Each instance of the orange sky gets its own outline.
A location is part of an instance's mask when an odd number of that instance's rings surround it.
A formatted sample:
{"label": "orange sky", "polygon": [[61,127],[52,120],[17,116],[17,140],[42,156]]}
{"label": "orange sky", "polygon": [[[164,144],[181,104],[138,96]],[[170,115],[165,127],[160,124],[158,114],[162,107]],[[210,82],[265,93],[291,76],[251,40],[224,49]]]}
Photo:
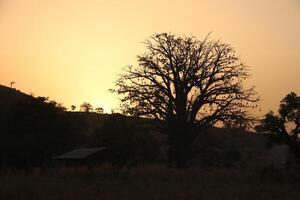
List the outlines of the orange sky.
{"label": "orange sky", "polygon": [[218,39],[233,45],[245,64],[252,67],[250,84],[255,85],[260,96],[264,99],[261,103],[263,111],[258,114],[263,114],[271,109],[276,110],[282,97],[293,90],[300,95],[300,0],[294,0],[171,0],[118,0],[0,0],[0,84],[8,85],[11,80],[17,81],[15,87],[25,92],[41,96],[47,96],[69,107],[73,104],[78,106],[85,101],[89,102],[95,106],[102,106],[106,112],[119,105],[117,96],[109,93],[107,89],[115,87],[113,83],[122,67],[132,64],[136,64],[136,56],[144,51],[144,47],[141,43],[155,32],[172,32],[178,34],[193,35],[200,39],[208,33],[213,32],[211,38]]}

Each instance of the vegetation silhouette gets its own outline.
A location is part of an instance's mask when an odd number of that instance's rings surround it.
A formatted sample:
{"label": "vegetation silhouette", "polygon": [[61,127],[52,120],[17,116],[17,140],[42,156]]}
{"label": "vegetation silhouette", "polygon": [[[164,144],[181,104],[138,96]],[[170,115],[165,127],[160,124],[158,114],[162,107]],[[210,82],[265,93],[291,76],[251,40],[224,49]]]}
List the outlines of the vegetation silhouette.
{"label": "vegetation silhouette", "polygon": [[85,102],[81,104],[80,107],[80,111],[82,111],[88,113],[93,111],[93,107],[90,103],[86,102]]}
{"label": "vegetation silhouette", "polygon": [[112,163],[114,165],[121,167],[125,165],[131,166],[140,163],[156,162],[160,152],[159,138],[154,137],[152,128],[147,126],[145,120],[136,118],[129,117],[119,114],[102,114],[103,110],[100,107],[98,112],[85,112],[67,112],[65,108],[58,103],[46,97],[34,97],[10,88],[6,87],[0,85],[0,124],[1,128],[0,137],[0,167],[19,168],[30,168],[38,166],[52,166],[52,158],[73,149],[89,147],[108,147],[109,152],[100,160]]}
{"label": "vegetation silhouette", "polygon": [[3,104],[7,109],[6,110],[2,109],[0,115],[1,134],[0,135],[0,166],[7,166],[21,168],[39,166],[51,161],[52,157],[53,156],[70,149],[85,142],[82,132],[86,125],[85,119],[79,116],[70,116],[61,105],[54,101],[50,101],[47,97],[39,97],[35,98],[13,90],[6,90],[7,95],[1,97],[5,99],[11,99],[12,103],[0,101],[0,108]]}
{"label": "vegetation silhouette", "polygon": [[116,82],[116,89],[110,90],[121,95],[122,105],[122,111],[126,114],[130,115],[155,119],[161,122],[161,128],[168,133],[169,151],[169,158],[171,162],[175,162],[176,166],[180,168],[186,167],[191,150],[191,146],[201,132],[203,130],[219,122],[230,124],[240,121],[246,121],[252,119],[245,109],[252,107],[251,103],[256,103],[259,99],[253,87],[246,89],[243,86],[243,81],[249,77],[248,69],[235,54],[234,49],[229,45],[222,42],[209,40],[208,36],[203,40],[200,41],[193,37],[182,37],[167,33],[159,33],[152,36],[145,43],[147,50],[145,53],[138,56],[138,66],[135,67],[131,66],[126,67],[123,73]]}
{"label": "vegetation silhouette", "polygon": [[95,107],[95,112],[101,114],[105,113],[104,112],[104,109],[101,107],[97,107],[96,109]]}
{"label": "vegetation silhouette", "polygon": [[75,111],[76,107],[75,105],[71,105],[71,110],[74,111]]}
{"label": "vegetation silhouette", "polygon": [[10,83],[10,87],[13,88],[13,86],[16,82],[15,81],[11,81]]}
{"label": "vegetation silhouette", "polygon": [[[299,160],[300,158],[300,153],[298,141],[298,136],[300,132],[300,96],[293,92],[289,93],[281,100],[277,116],[273,111],[271,111],[265,115],[261,121],[260,130],[265,131],[272,134],[276,134],[276,135],[280,142],[283,142],[289,145]],[[289,127],[290,131],[286,128]]]}
{"label": "vegetation silhouette", "polygon": [[[163,163],[167,162],[182,169],[190,164],[196,167],[198,160],[201,166],[216,166],[231,167],[248,159],[248,154],[250,158],[265,150],[267,137],[245,136],[247,131],[242,131],[247,123],[253,119],[246,110],[255,107],[255,103],[259,100],[253,87],[248,89],[243,88],[243,82],[249,75],[248,70],[235,55],[232,47],[219,41],[212,41],[207,37],[202,42],[193,37],[181,37],[170,34],[156,34],[145,42],[148,51],[138,57],[139,67],[128,67],[118,80],[114,91],[122,95],[122,111],[130,116],[119,114],[103,114],[103,108],[95,108],[85,101],[80,107],[81,112],[68,112],[62,105],[46,97],[34,97],[20,92],[12,88],[0,86],[0,124],[1,128],[0,141],[0,165],[20,168],[47,165],[53,157],[75,148],[95,147],[104,146],[110,151],[106,161],[120,167],[127,166],[135,166],[146,163]],[[281,102],[278,116],[269,112],[262,122],[261,128],[265,131],[276,133],[280,141],[286,142],[295,153],[299,152],[297,137],[299,133],[299,97],[294,92],[286,96]],[[294,128],[289,132],[284,128],[287,123],[294,123]],[[211,127],[221,121],[226,129]],[[253,151],[242,147],[243,145],[254,149]],[[77,108],[71,105],[73,111]]]}

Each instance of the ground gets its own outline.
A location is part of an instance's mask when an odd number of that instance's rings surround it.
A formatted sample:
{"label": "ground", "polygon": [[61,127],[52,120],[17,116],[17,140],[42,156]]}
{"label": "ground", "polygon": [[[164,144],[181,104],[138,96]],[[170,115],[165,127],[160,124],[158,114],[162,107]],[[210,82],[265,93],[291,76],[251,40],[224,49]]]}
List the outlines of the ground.
{"label": "ground", "polygon": [[0,199],[11,200],[54,200],[58,199],[63,200],[75,200],[83,199],[87,200],[106,199],[195,199],[220,199],[224,200],[241,199],[257,200],[262,199],[299,199],[300,191],[299,176],[294,175],[292,179],[288,174],[277,169],[268,169],[267,171],[256,169],[238,169],[234,168],[214,169],[209,169],[193,168],[182,170],[170,169],[162,165],[150,165],[137,167],[130,169],[126,168],[120,169],[116,169],[109,165],[104,165],[90,169],[86,167],[42,169],[38,168],[31,171],[22,171],[2,170],[0,178]]}

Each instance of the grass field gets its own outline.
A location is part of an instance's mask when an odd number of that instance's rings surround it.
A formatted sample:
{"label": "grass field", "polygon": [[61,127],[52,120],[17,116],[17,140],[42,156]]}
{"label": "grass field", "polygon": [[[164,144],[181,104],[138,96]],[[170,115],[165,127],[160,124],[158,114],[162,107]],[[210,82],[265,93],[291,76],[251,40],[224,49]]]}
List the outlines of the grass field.
{"label": "grass field", "polygon": [[121,169],[116,169],[108,165],[104,165],[90,169],[86,167],[81,167],[46,169],[37,168],[30,171],[22,171],[2,170],[0,173],[0,200],[66,200],[127,199],[215,199],[226,199],[230,200],[241,199],[299,199],[300,195],[300,184],[296,175],[291,178],[288,174],[276,169],[270,169],[266,173],[258,169],[206,169],[194,168],[183,170],[169,169],[163,166],[151,165],[129,169],[125,168]]}

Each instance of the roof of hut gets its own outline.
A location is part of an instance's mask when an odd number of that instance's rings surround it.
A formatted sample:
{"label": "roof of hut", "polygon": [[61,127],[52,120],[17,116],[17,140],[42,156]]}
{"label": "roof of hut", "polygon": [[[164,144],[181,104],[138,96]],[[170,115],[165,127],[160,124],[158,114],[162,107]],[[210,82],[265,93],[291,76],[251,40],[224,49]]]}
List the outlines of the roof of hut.
{"label": "roof of hut", "polygon": [[75,149],[71,151],[65,153],[61,155],[54,157],[52,158],[56,160],[69,159],[84,159],[98,152],[106,149],[106,147],[98,147],[96,148],[85,148]]}

